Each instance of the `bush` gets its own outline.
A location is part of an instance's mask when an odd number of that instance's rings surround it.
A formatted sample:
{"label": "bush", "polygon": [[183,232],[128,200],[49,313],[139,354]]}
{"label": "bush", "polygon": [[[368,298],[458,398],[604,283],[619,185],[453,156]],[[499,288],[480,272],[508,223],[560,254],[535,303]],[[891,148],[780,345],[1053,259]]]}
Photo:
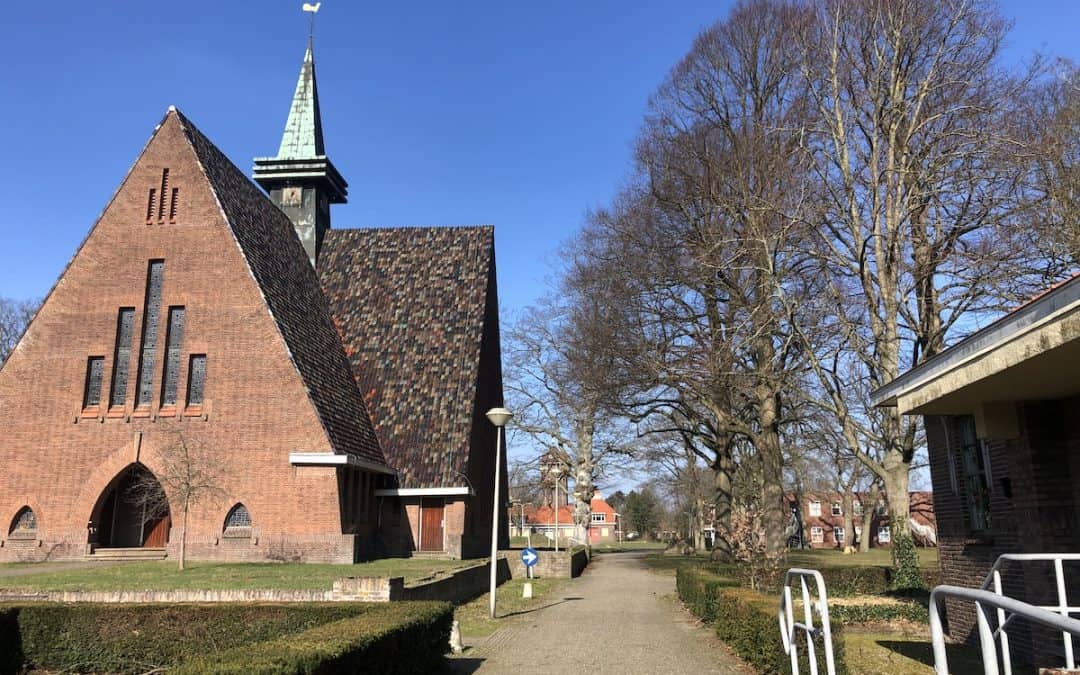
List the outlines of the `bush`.
{"label": "bush", "polygon": [[433,672],[441,669],[448,642],[453,613],[452,604],[437,602],[409,602],[378,606],[379,610],[314,628],[299,634],[235,648],[188,663],[169,672],[186,675],[199,675],[204,673],[278,675],[315,673],[370,672],[397,674]]}
{"label": "bush", "polygon": [[845,625],[872,622],[901,620],[924,624],[928,624],[929,616],[927,605],[919,602],[911,601],[885,604],[858,604],[830,605],[829,609],[832,622]]}
{"label": "bush", "polygon": [[[372,634],[415,619],[406,603],[375,605],[353,603],[160,605],[33,604],[0,608],[0,673],[19,673],[26,667],[48,670],[87,672],[135,673],[171,666],[232,649],[242,650],[249,657],[269,641],[298,638],[316,628],[359,617]],[[18,645],[15,651],[7,645]]]}
{"label": "bush", "polygon": [[[765,674],[790,673],[790,660],[783,650],[777,615],[778,598],[738,586],[736,581],[684,565],[677,572],[677,585],[679,597],[696,616],[713,625],[719,637],[758,671]],[[835,662],[838,673],[846,672],[839,626],[833,624],[832,631]],[[804,641],[800,640],[799,654],[804,663],[801,671],[806,672],[806,650]],[[824,651],[817,649],[819,672],[825,672]]]}

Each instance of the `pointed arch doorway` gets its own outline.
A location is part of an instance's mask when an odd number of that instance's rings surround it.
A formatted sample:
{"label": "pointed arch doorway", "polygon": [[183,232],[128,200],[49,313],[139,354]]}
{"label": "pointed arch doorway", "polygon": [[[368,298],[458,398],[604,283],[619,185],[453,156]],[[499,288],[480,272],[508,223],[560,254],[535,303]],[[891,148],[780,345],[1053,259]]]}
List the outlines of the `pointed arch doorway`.
{"label": "pointed arch doorway", "polygon": [[143,464],[137,463],[128,466],[113,479],[100,496],[91,516],[91,532],[97,546],[105,548],[164,548],[168,542],[171,525],[171,514],[167,498],[159,481]]}

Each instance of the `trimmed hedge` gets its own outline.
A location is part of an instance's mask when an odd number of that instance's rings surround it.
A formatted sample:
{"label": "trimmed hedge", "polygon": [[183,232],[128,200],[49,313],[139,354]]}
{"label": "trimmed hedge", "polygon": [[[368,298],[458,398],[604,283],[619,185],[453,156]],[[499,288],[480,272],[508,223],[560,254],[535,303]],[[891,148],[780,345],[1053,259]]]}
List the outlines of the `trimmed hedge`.
{"label": "trimmed hedge", "polygon": [[899,603],[881,604],[864,604],[840,605],[830,604],[829,610],[832,623],[851,624],[901,620],[924,624],[929,623],[929,614],[927,605],[916,601],[904,601]]}
{"label": "trimmed hedge", "polygon": [[[224,651],[183,665],[169,672],[184,675],[199,675],[203,673],[277,675],[319,673],[364,672],[398,674],[434,672],[442,668],[453,617],[452,604],[437,602],[403,602],[378,606],[394,612],[373,612],[317,627],[299,634]],[[387,614],[393,614],[393,621],[388,621]]]}
{"label": "trimmed hedge", "polygon": [[[35,603],[18,606],[0,607],[0,644],[6,645],[0,656],[0,674],[23,672],[24,668],[85,672],[139,673],[158,667],[168,667],[232,650],[242,650],[248,659],[275,641],[298,638],[317,628],[355,619],[362,620],[357,625],[375,636],[404,624],[415,625],[417,613],[434,616],[451,615],[448,606],[437,603],[400,603],[377,605],[354,603],[256,604],[161,605],[63,604]],[[416,633],[418,649],[429,649],[436,639]],[[426,664],[427,652],[416,654]],[[437,654],[445,652],[445,636]],[[300,670],[289,672],[317,672]]]}
{"label": "trimmed hedge", "polygon": [[[729,645],[739,656],[749,662],[757,671],[766,675],[790,673],[790,660],[783,650],[778,621],[779,600],[777,596],[770,596],[738,586],[737,582],[690,566],[681,566],[677,573],[677,585],[679,597],[696,616],[713,625],[719,638]],[[843,642],[839,625],[833,624],[832,629],[835,662],[837,673],[847,673],[842,648]],[[805,660],[807,652],[805,644],[800,638],[799,653],[804,664],[800,671],[807,672]],[[819,672],[824,672],[825,664],[823,649],[817,649]]]}

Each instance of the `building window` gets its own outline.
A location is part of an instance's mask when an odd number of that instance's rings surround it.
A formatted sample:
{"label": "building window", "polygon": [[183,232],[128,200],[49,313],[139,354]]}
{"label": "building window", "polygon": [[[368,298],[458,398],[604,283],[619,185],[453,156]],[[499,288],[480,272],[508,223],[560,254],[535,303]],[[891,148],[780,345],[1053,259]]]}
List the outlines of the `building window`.
{"label": "building window", "polygon": [[859,516],[863,515],[863,510],[862,506],[861,501],[853,501],[853,511],[854,515]]}
{"label": "building window", "polygon": [[889,526],[881,526],[878,530],[877,538],[879,543],[891,543],[891,535]]}
{"label": "building window", "polygon": [[861,526],[855,526],[854,529],[854,534],[857,539],[862,537],[861,536],[862,534],[862,530]]}
{"label": "building window", "polygon": [[32,509],[29,506],[25,506],[18,511],[9,529],[8,537],[11,539],[36,539],[37,525],[36,517]]}
{"label": "building window", "polygon": [[224,536],[233,536],[246,537],[251,535],[252,521],[248,510],[242,503],[238,503],[229,511],[226,518],[223,532]]}
{"label": "building window", "polygon": [[831,512],[833,516],[839,516],[843,515],[842,502],[832,502],[831,507]]}
{"label": "building window", "polygon": [[170,307],[169,310],[166,339],[166,361],[162,384],[162,406],[175,406],[177,401],[177,394],[185,316],[185,307]]}
{"label": "building window", "polygon": [[961,432],[963,477],[969,524],[971,531],[983,531],[989,528],[989,493],[985,460],[981,445],[977,439],[974,418],[970,416],[959,417]]}
{"label": "building window", "polygon": [[821,502],[816,500],[809,503],[809,510],[810,516],[815,517],[821,517]]}
{"label": "building window", "polygon": [[152,385],[162,291],[164,260],[151,260],[149,264],[144,309],[139,367],[139,375],[136,400],[138,406],[149,406],[152,398]]}
{"label": "building window", "polygon": [[815,526],[811,528],[811,541],[814,543],[823,543],[823,528]]}
{"label": "building window", "polygon": [[104,356],[93,356],[88,358],[84,388],[83,408],[95,408],[99,406],[103,378]]}
{"label": "building window", "polygon": [[133,337],[134,308],[121,308],[118,314],[116,339],[112,370],[112,381],[110,391],[110,407],[121,407],[125,404],[129,370],[131,345]]}
{"label": "building window", "polygon": [[592,522],[606,522],[606,514],[602,513],[592,513],[591,518]]}
{"label": "building window", "polygon": [[887,514],[887,505],[884,503],[879,503],[876,508],[876,512],[877,516],[881,517],[885,517]]}
{"label": "building window", "polygon": [[844,529],[841,527],[834,527],[833,532],[834,540],[839,544],[843,544],[845,539],[844,533]]}
{"label": "building window", "polygon": [[187,406],[195,406],[202,405],[204,398],[204,393],[207,363],[206,360],[206,355],[192,355],[189,360],[187,402]]}

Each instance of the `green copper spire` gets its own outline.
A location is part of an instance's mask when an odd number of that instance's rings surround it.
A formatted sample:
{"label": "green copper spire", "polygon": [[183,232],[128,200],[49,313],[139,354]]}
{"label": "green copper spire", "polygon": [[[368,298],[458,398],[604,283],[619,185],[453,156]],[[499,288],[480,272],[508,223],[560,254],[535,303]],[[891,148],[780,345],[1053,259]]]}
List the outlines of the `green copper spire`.
{"label": "green copper spire", "polygon": [[281,159],[306,159],[325,155],[314,62],[311,41],[309,40],[281,142],[277,155]]}
{"label": "green copper spire", "polygon": [[277,156],[270,158],[255,158],[254,178],[267,192],[270,198],[291,220],[313,266],[317,266],[318,256],[325,234],[330,228],[330,205],[347,202],[347,183],[325,154],[312,47],[310,37]]}

